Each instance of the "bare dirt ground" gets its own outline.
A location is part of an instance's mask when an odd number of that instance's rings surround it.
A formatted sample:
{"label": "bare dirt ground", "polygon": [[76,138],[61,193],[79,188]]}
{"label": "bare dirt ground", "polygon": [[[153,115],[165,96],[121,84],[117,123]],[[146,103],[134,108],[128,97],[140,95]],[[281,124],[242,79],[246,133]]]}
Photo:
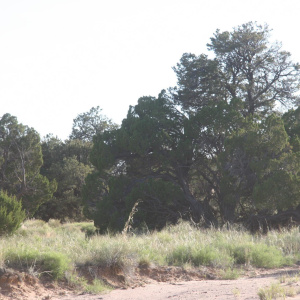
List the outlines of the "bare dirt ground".
{"label": "bare dirt ground", "polygon": [[[268,286],[278,281],[281,276],[293,276],[299,274],[300,269],[298,265],[293,267],[273,270],[256,269],[247,271],[243,276],[236,280],[218,280],[216,271],[212,269],[193,270],[187,271],[177,267],[144,268],[137,270],[136,274],[127,275],[127,279],[121,274],[110,274],[106,271],[99,271],[98,275],[102,275],[103,281],[117,289],[110,292],[94,295],[77,292],[66,286],[40,280],[28,274],[15,271],[10,271],[3,273],[0,277],[0,300],[10,300],[14,299],[23,300],[100,300],[143,300],[182,299],[197,300],[202,299],[211,300],[224,299],[222,300],[238,299],[242,300],[259,299],[258,294],[259,289]],[[300,281],[292,283],[296,290],[300,289]],[[291,299],[300,299],[299,294]]]}
{"label": "bare dirt ground", "polygon": [[121,290],[115,290],[105,295],[90,296],[84,295],[79,295],[75,296],[73,295],[56,299],[65,300],[97,300],[95,299],[110,300],[149,300],[178,299],[182,300],[184,299],[195,300],[204,299],[208,300],[217,299],[223,300],[228,299],[228,300],[233,299],[259,299],[257,293],[260,288],[270,284],[270,278],[252,278],[250,279],[226,280],[219,280],[179,282],[173,284],[167,283],[150,284],[146,286],[133,289]]}

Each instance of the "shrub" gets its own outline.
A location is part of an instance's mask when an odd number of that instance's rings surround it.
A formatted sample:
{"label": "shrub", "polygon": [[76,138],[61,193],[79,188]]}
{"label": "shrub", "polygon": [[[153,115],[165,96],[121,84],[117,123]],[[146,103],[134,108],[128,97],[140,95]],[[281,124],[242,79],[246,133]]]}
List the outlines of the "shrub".
{"label": "shrub", "polygon": [[51,275],[52,275],[54,279],[60,279],[64,277],[66,271],[70,270],[71,266],[70,264],[70,260],[65,254],[56,252],[50,252],[42,255],[41,260],[41,264],[42,264],[45,271],[49,271]]}
{"label": "shrub", "polygon": [[35,273],[39,275],[50,275],[54,279],[62,279],[67,271],[69,271],[72,269],[71,262],[70,258],[64,253],[56,252],[50,250],[44,253],[40,253],[38,250],[30,249],[25,249],[22,251],[10,252],[5,255],[6,264],[10,267],[31,273]]}
{"label": "shrub", "polygon": [[280,250],[273,246],[270,246],[263,244],[258,243],[253,247],[252,252],[252,265],[256,267],[273,268],[277,268],[283,266],[284,264],[288,264],[288,260],[285,258]]}
{"label": "shrub", "polygon": [[167,259],[169,264],[172,265],[182,266],[186,263],[190,263],[196,267],[203,265],[204,266],[229,267],[233,265],[233,260],[227,253],[223,253],[218,249],[213,248],[215,247],[203,246],[204,247],[198,246],[193,246],[179,245],[173,249],[169,254]]}
{"label": "shrub", "polygon": [[81,231],[85,233],[85,235],[87,238],[97,234],[97,229],[94,225],[93,223],[82,223],[83,225],[81,227]]}
{"label": "shrub", "polygon": [[286,264],[291,264],[292,260],[287,257],[284,257],[283,253],[278,249],[274,246],[270,246],[262,243],[257,243],[253,244],[248,243],[242,244],[233,248],[233,254],[236,264],[250,264],[255,267],[270,268],[275,268],[280,267]]}
{"label": "shrub", "polygon": [[15,196],[10,196],[5,192],[1,190],[0,193],[0,235],[8,234],[12,234],[13,233],[19,228],[21,224],[24,220],[26,216],[24,211],[22,210],[22,206],[21,202],[18,201]]}

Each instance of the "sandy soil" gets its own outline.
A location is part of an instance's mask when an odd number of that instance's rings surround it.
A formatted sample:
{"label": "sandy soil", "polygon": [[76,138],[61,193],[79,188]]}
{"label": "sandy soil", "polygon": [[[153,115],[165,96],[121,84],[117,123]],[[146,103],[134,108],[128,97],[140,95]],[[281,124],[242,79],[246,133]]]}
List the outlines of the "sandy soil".
{"label": "sandy soil", "polygon": [[[209,300],[235,300],[237,299],[242,300],[259,299],[258,294],[259,289],[269,286],[273,283],[278,282],[278,279],[281,275],[286,274],[299,273],[298,267],[291,269],[283,269],[270,272],[266,272],[255,277],[246,277],[235,280],[211,280],[189,281],[184,281],[172,283],[168,283],[164,282],[148,284],[143,287],[131,288],[123,290],[115,290],[107,294],[97,295],[71,295],[59,298],[56,300],[97,300],[120,300],[161,300],[165,299],[196,300],[202,299]],[[291,298],[294,299],[300,299],[300,295]],[[300,287],[300,282],[294,284]]]}
{"label": "sandy soil", "polygon": [[212,299],[259,299],[257,295],[258,290],[271,282],[269,278],[251,279],[228,280],[230,281],[219,280],[180,282],[172,284],[166,283],[150,284],[144,287],[139,287],[134,289],[120,290],[115,290],[105,295],[70,295],[66,297],[55,299],[66,300],[94,300],[98,299],[107,300],[141,300],[141,299],[145,300],[182,299],[196,300],[203,299],[209,300]]}
{"label": "sandy soil", "polygon": [[[48,282],[42,282],[38,279],[28,274],[15,271],[4,272],[0,277],[0,300],[10,300],[14,299],[23,300],[96,300],[142,300],[183,299],[195,300],[203,299],[208,300],[229,299],[259,299],[257,294],[260,289],[279,281],[277,280],[282,276],[290,277],[300,273],[299,265],[292,268],[286,268],[274,270],[252,270],[247,273],[243,277],[236,280],[221,280],[217,279],[213,270],[196,270],[186,271],[179,268],[172,267],[158,268],[149,268],[138,270],[136,274],[133,274],[131,279],[124,281],[122,276],[106,276],[105,280],[110,284],[116,287],[112,292],[95,295],[76,293],[69,288]],[[292,283],[296,291],[300,290],[300,281]],[[300,299],[300,295],[291,298],[294,299]]]}

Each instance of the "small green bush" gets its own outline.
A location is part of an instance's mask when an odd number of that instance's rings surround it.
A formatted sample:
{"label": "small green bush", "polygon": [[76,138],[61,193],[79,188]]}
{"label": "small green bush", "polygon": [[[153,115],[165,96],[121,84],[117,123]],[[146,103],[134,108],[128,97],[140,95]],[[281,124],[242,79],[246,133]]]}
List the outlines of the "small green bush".
{"label": "small green bush", "polygon": [[192,253],[192,262],[194,266],[198,266],[205,265],[205,266],[212,265],[217,261],[219,253],[214,249],[210,247],[204,247],[201,249],[193,249]]}
{"label": "small green bush", "polygon": [[270,246],[262,243],[257,243],[253,244],[247,243],[249,244],[243,244],[233,247],[232,253],[237,264],[250,264],[255,267],[271,268],[275,268],[280,267],[286,264],[290,264],[293,262],[286,257],[284,257],[282,252],[274,246]]}
{"label": "small green bush", "polygon": [[72,269],[71,264],[71,260],[65,254],[57,252],[51,251],[51,250],[45,253],[40,253],[38,250],[28,249],[23,251],[13,253],[11,252],[6,254],[5,261],[6,259],[6,265],[13,268],[22,270],[31,273],[35,273],[39,275],[50,275],[54,279],[62,279],[67,271],[69,271]]}
{"label": "small green bush", "polygon": [[227,253],[223,253],[218,249],[214,249],[213,247],[205,246],[194,247],[182,245],[179,245],[173,249],[169,254],[167,260],[170,265],[174,265],[181,266],[185,264],[185,263],[189,263],[196,267],[201,266],[229,267],[233,264],[233,260]]}
{"label": "small green bush", "polygon": [[10,196],[5,192],[1,190],[0,193],[0,235],[11,234],[15,232],[20,226],[21,224],[24,220],[26,216],[25,211],[22,210],[22,206],[21,202],[18,201],[15,196]]}
{"label": "small green bush", "polygon": [[172,250],[167,259],[168,263],[171,265],[175,265],[179,266],[184,264],[187,263],[191,263],[192,258],[191,251],[191,247],[183,245],[179,245]]}
{"label": "small green bush", "polygon": [[87,223],[86,225],[84,222],[81,228],[81,231],[84,232],[86,237],[91,237],[97,234],[97,229],[94,225],[93,223]]}
{"label": "small green bush", "polygon": [[252,265],[256,267],[273,268],[275,268],[283,266],[284,264],[288,264],[288,262],[284,257],[281,251],[277,249],[273,246],[269,246],[264,244],[260,244],[258,243],[253,247],[251,257],[252,255]]}
{"label": "small green bush", "polygon": [[258,295],[260,300],[264,300],[281,299],[286,299],[285,288],[283,287],[278,283],[273,283],[270,287],[262,288],[259,290]]}
{"label": "small green bush", "polygon": [[46,271],[49,270],[54,279],[62,279],[64,276],[66,271],[70,270],[71,266],[70,264],[70,260],[65,254],[56,252],[49,252],[44,254],[43,254],[41,258],[41,263],[43,267]]}
{"label": "small green bush", "polygon": [[112,287],[107,285],[101,280],[96,278],[91,282],[90,283],[87,279],[72,272],[68,273],[66,273],[66,279],[70,287],[74,287],[77,289],[83,290],[86,293],[94,294],[111,291]]}
{"label": "small green bush", "polygon": [[233,280],[237,279],[240,275],[240,271],[237,269],[232,268],[228,268],[224,270],[221,270],[220,275],[221,279],[226,280]]}

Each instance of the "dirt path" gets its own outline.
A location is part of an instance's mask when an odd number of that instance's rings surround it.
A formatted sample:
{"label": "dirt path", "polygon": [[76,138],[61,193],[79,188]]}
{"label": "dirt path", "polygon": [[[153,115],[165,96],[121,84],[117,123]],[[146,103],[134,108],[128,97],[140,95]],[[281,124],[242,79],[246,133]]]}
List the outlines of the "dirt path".
{"label": "dirt path", "polygon": [[[106,294],[98,295],[69,295],[59,298],[53,298],[51,299],[68,300],[101,300],[158,300],[169,299],[173,300],[177,299],[184,300],[197,300],[201,299],[210,300],[235,300],[237,299],[242,300],[259,299],[258,294],[259,289],[269,286],[273,283],[278,282],[278,278],[283,274],[288,274],[287,271],[281,271],[276,273],[264,274],[254,278],[243,278],[235,280],[208,280],[168,283],[155,283],[140,287],[123,290],[119,289]],[[300,295],[291,298],[294,299],[300,299]],[[299,289],[300,282],[296,283]]]}
{"label": "dirt path", "polygon": [[121,290],[116,290],[104,295],[71,295],[61,298],[56,298],[60,300],[72,300],[70,299],[79,300],[121,300],[149,300],[178,299],[182,300],[187,299],[192,300],[207,299],[205,300],[218,299],[227,300],[246,299],[248,300],[253,299],[259,299],[257,293],[260,288],[270,284],[270,278],[256,278],[254,279],[222,280],[199,281],[183,282],[172,284],[165,283],[151,284],[146,286],[133,289]]}
{"label": "dirt path", "polygon": [[[201,299],[210,300],[242,300],[259,299],[258,295],[258,291],[262,288],[269,286],[273,283],[278,283],[280,278],[286,278],[286,282],[282,284],[290,288],[294,289],[296,296],[290,299],[300,299],[300,281],[299,276],[300,266],[289,267],[275,270],[255,269],[245,273],[243,278],[235,280],[224,280],[214,279],[208,280],[203,278],[216,278],[212,276],[204,276],[204,273],[192,271],[187,272],[181,268],[171,267],[166,267],[152,268],[137,272],[134,276],[135,281],[130,284],[122,285],[115,285],[120,287],[110,292],[96,295],[84,294],[77,294],[68,287],[50,282],[42,282],[37,278],[29,274],[20,272],[13,270],[6,270],[0,277],[0,300],[98,300],[161,300],[165,299],[178,300],[197,300]],[[129,287],[126,289],[121,289],[123,285]],[[116,277],[111,278],[105,277],[108,279],[116,279]],[[135,288],[127,286],[136,286]],[[120,279],[124,278],[119,276]]]}

